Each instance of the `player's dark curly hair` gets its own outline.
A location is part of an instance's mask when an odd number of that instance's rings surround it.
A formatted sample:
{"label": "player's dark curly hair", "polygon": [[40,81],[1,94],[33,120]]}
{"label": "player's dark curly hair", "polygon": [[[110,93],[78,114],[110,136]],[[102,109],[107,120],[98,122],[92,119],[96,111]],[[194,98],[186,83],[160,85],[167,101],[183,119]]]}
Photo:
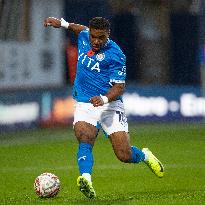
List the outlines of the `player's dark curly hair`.
{"label": "player's dark curly hair", "polygon": [[96,17],[92,18],[89,22],[89,28],[99,29],[101,30],[105,30],[109,31],[110,29],[110,22],[106,19],[102,17]]}

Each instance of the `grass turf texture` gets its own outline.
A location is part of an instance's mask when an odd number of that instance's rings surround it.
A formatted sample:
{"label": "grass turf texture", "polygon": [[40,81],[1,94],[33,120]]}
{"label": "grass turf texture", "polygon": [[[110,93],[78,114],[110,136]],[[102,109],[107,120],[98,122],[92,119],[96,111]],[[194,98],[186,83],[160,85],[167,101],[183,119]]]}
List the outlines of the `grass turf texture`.
{"label": "grass turf texture", "polygon": [[[95,162],[92,177],[93,181],[93,185],[97,194],[97,198],[93,200],[85,198],[78,190],[76,184],[76,179],[78,176],[78,171],[76,159],[77,142],[74,136],[71,128],[65,129],[51,129],[28,131],[0,135],[0,204],[17,204],[21,205],[32,204],[55,204],[62,205],[66,204],[77,205],[85,204],[108,205],[126,205],[147,204],[151,205],[162,204],[197,205],[204,204],[205,200],[205,131],[205,124],[146,124],[136,125],[132,124],[130,127],[131,143],[138,146],[140,148],[149,147],[164,164],[166,169],[166,175],[161,179],[157,178],[146,166],[144,163],[138,165],[128,164],[124,164],[117,160],[112,150],[110,142],[102,136],[102,132],[98,137],[94,149]],[[49,199],[41,199],[34,193],[33,186],[34,179],[40,174],[47,171],[54,173],[60,178],[61,184],[61,188],[60,192],[56,197]]]}

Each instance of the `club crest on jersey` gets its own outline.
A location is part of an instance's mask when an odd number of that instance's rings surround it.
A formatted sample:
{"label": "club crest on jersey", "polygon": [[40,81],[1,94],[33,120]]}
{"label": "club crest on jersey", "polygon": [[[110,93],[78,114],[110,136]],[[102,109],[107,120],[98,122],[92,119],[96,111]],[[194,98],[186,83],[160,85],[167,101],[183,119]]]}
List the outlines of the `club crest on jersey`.
{"label": "club crest on jersey", "polygon": [[105,54],[103,53],[99,53],[96,55],[96,59],[99,61],[100,61],[104,60],[105,56]]}

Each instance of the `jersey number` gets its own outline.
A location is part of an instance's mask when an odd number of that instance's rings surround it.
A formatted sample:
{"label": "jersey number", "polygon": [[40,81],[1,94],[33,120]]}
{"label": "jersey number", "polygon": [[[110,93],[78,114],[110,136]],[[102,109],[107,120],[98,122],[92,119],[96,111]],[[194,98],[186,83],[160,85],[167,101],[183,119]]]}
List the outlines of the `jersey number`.
{"label": "jersey number", "polygon": [[127,123],[127,119],[124,113],[119,111],[115,111],[117,112],[115,113],[119,115],[119,122],[123,125]]}

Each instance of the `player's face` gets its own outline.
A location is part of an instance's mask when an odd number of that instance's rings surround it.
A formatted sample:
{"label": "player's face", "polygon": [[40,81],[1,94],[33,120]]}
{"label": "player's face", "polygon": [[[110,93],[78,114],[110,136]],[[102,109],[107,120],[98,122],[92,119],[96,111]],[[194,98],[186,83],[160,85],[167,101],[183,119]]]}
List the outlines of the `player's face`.
{"label": "player's face", "polygon": [[90,41],[92,49],[94,52],[98,52],[105,43],[106,43],[109,36],[109,31],[105,30],[93,29],[94,28],[90,29]]}

